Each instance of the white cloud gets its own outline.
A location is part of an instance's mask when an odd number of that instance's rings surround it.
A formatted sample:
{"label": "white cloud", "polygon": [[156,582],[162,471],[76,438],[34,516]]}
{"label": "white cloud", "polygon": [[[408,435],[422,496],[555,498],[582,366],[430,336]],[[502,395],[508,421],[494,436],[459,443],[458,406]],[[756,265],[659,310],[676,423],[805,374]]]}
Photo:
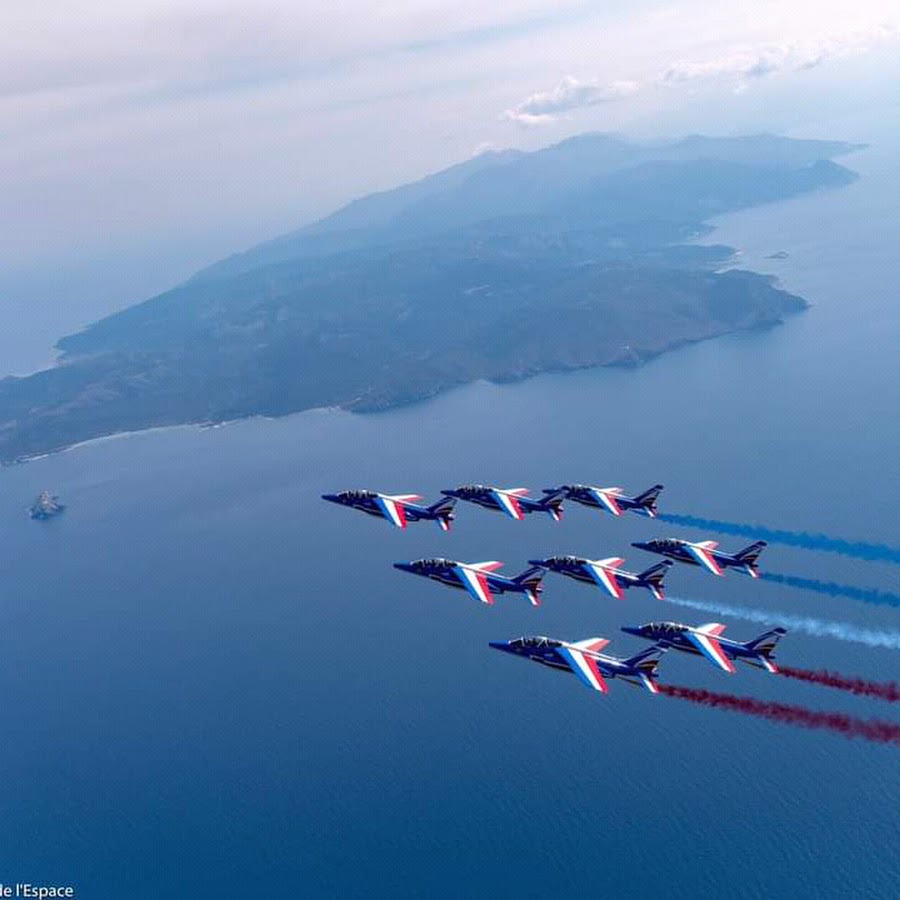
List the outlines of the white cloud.
{"label": "white cloud", "polygon": [[702,61],[680,60],[659,74],[657,82],[664,85],[675,85],[693,82],[729,82],[739,86],[753,80],[781,73],[797,72],[814,68],[832,58],[866,51],[879,42],[896,36],[896,30],[885,25],[860,32],[852,32],[841,37],[824,38],[814,41],[771,44],[753,48],[739,48],[725,55]]}
{"label": "white cloud", "polygon": [[884,24],[860,30],[851,30],[840,36],[803,41],[739,46],[711,59],[681,59],[654,76],[644,80],[622,80],[605,83],[566,76],[551,90],[535,93],[502,114],[501,119],[528,125],[544,125],[556,121],[563,114],[596,106],[608,102],[629,98],[654,85],[673,86],[692,84],[726,84],[739,92],[754,80],[782,73],[798,72],[814,68],[831,59],[867,51],[882,42],[897,38],[900,33],[895,26]]}
{"label": "white cloud", "polygon": [[607,84],[601,84],[596,81],[581,81],[571,76],[565,76],[552,90],[533,94],[518,105],[504,112],[502,118],[522,124],[531,125],[548,123],[560,114],[626,98],[637,92],[640,86],[636,81],[618,81]]}

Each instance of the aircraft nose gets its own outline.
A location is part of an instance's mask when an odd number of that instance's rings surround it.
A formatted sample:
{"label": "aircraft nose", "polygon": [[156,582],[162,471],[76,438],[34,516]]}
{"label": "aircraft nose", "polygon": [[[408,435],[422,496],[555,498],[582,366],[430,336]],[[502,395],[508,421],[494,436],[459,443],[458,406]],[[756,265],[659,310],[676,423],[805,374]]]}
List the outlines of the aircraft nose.
{"label": "aircraft nose", "polygon": [[532,566],[537,566],[543,568],[547,568],[547,560],[543,559],[531,559],[527,562]]}
{"label": "aircraft nose", "polygon": [[637,627],[627,626],[623,626],[620,630],[625,633],[636,636],[642,636],[641,628]]}
{"label": "aircraft nose", "polygon": [[397,562],[393,564],[394,569],[395,568],[402,571],[414,573],[416,570],[412,563],[406,562]]}
{"label": "aircraft nose", "polygon": [[448,497],[458,497],[458,491],[455,489],[442,489],[440,493]]}
{"label": "aircraft nose", "polygon": [[321,496],[324,500],[337,503],[339,500],[337,494],[331,493],[323,494]]}
{"label": "aircraft nose", "polygon": [[648,542],[631,542],[631,546],[639,549],[646,550],[650,549],[650,546]]}
{"label": "aircraft nose", "polygon": [[506,652],[510,652],[509,644],[505,641],[489,641],[489,646],[494,649]]}

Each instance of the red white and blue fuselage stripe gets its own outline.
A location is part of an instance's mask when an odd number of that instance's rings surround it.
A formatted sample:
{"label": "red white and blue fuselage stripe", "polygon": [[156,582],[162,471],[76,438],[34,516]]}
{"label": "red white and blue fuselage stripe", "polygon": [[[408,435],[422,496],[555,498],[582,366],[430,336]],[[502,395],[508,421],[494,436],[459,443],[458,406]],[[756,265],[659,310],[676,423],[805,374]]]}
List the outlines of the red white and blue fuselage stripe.
{"label": "red white and blue fuselage stripe", "polygon": [[712,573],[721,576],[723,572],[711,551],[713,548],[704,546],[697,544],[686,543],[685,548],[690,555],[702,566]]}
{"label": "red white and blue fuselage stripe", "polygon": [[376,501],[383,514],[384,518],[397,527],[402,528],[407,528],[406,510],[402,502],[386,496],[379,496]]}
{"label": "red white and blue fuselage stripe", "polygon": [[697,631],[693,631],[688,634],[689,639],[701,653],[715,665],[729,673],[735,673],[735,666],[714,635]]}
{"label": "red white and blue fuselage stripe", "polygon": [[520,521],[524,520],[524,514],[518,500],[519,497],[523,496],[527,493],[527,489],[516,489],[508,491],[493,489],[492,493],[500,509],[504,512],[511,518]]}
{"label": "red white and blue fuselage stripe", "polygon": [[589,687],[596,691],[607,693],[609,688],[598,667],[597,662],[593,657],[587,655],[576,649],[568,647],[560,647],[557,652],[567,662],[574,673]]}
{"label": "red white and blue fuselage stripe", "polygon": [[598,585],[614,597],[618,599],[624,599],[624,591],[616,578],[616,566],[624,562],[624,559],[612,559],[587,564],[586,566]]}
{"label": "red white and blue fuselage stripe", "polygon": [[597,501],[612,514],[616,516],[622,515],[622,510],[617,501],[617,497],[622,493],[622,488],[607,488],[603,489],[595,488],[590,490]]}

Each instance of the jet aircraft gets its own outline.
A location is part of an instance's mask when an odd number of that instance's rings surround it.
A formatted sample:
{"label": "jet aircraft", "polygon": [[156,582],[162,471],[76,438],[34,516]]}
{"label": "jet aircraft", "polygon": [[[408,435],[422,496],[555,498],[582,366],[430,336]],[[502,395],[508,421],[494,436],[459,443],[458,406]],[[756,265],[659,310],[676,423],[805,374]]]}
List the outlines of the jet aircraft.
{"label": "jet aircraft", "polygon": [[563,495],[559,493],[548,493],[541,499],[528,498],[529,489],[525,488],[499,488],[491,486],[473,484],[460,486],[454,489],[441,491],[446,496],[470,502],[490,510],[500,511],[517,520],[523,520],[526,514],[541,512],[548,514],[555,521],[561,521],[563,510]]}
{"label": "jet aircraft", "polygon": [[586,506],[607,511],[616,516],[620,516],[626,511],[631,510],[655,519],[657,513],[657,502],[659,493],[663,490],[663,485],[657,484],[642,493],[632,497],[625,494],[621,487],[602,487],[574,484],[552,489],[544,489],[545,494],[556,495],[561,493],[563,497]]}
{"label": "jet aircraft", "polygon": [[602,638],[593,638],[572,643],[541,636],[504,641],[490,642],[492,648],[531,660],[554,669],[573,672],[588,688],[605,693],[609,691],[605,678],[620,678],[632,684],[641,685],[655,695],[659,690],[656,680],[656,673],[660,658],[667,646],[661,643],[627,659],[622,659],[602,654],[609,641]]}
{"label": "jet aircraft", "polygon": [[441,558],[433,558],[393,564],[396,569],[432,579],[454,588],[465,589],[479,602],[490,605],[494,603],[494,596],[509,592],[525,594],[532,606],[539,606],[544,570],[539,567],[531,567],[512,579],[494,573],[502,566],[502,562],[494,561],[467,563]]}
{"label": "jet aircraft", "polygon": [[632,546],[668,557],[679,562],[701,566],[716,575],[723,576],[725,568],[734,568],[755,578],[759,578],[758,559],[761,552],[767,545],[765,541],[758,541],[735,554],[731,555],[717,549],[719,542],[713,541],[692,542],[674,538],[667,538],[632,543]]}
{"label": "jet aircraft", "polygon": [[712,664],[730,673],[735,673],[734,660],[741,661],[764,669],[776,674],[778,670],[773,658],[773,653],[780,638],[788,632],[783,628],[779,627],[763,633],[753,640],[743,643],[721,637],[726,626],[718,623],[711,623],[695,627],[673,622],[653,622],[637,627],[622,627],[623,632],[656,642],[663,641],[676,650],[706,657]]}
{"label": "jet aircraft", "polygon": [[372,516],[383,518],[395,526],[404,529],[410,521],[414,522],[422,520],[433,521],[444,531],[449,531],[454,517],[453,509],[456,499],[446,497],[430,506],[419,505],[415,501],[423,499],[418,495],[412,494],[389,495],[367,490],[346,490],[335,494],[323,494],[322,498],[328,501],[353,508]]}
{"label": "jet aircraft", "polygon": [[595,584],[617,599],[624,599],[624,591],[631,587],[646,587],[658,601],[664,599],[663,578],[668,568],[675,564],[669,560],[665,560],[640,573],[632,573],[618,567],[624,562],[624,558],[610,558],[599,560],[592,560],[569,555],[530,560],[530,564],[564,575],[584,583]]}

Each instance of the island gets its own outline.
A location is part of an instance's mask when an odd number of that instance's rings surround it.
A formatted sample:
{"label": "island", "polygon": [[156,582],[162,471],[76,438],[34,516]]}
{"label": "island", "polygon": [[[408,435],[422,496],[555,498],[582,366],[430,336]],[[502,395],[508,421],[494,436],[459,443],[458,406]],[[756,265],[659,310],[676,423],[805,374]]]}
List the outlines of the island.
{"label": "island", "polygon": [[736,268],[733,248],[697,241],[711,232],[710,219],[722,213],[852,182],[856,173],[833,161],[858,145],[763,135],[737,138],[690,137],[667,143],[636,143],[606,134],[588,134],[533,152],[489,152],[410,184],[362,198],[315,223],[210,266],[175,288],[94,324],[59,341],[59,363],[31,376],[0,379],[0,462],[7,463],[112,433],[176,424],[220,422],[253,415],[277,416],[320,406],[365,412],[417,401],[479,378],[504,383],[539,373],[605,365],[638,366],[664,351],[734,331],[776,325],[808,305],[766,276]]}
{"label": "island", "polygon": [[59,500],[57,496],[51,495],[49,491],[43,490],[29,509],[30,518],[37,520],[46,520],[57,516],[63,512],[65,507]]}

